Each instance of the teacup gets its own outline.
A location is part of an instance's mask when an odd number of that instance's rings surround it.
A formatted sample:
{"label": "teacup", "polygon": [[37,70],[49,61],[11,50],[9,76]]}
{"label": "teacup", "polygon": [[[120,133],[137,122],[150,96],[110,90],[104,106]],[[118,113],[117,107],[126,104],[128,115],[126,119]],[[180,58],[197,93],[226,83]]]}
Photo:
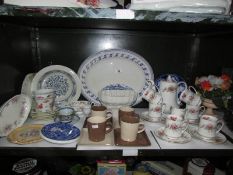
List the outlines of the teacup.
{"label": "teacup", "polygon": [[140,122],[140,119],[138,114],[133,115],[135,116],[126,116],[126,115],[121,117],[121,128],[120,126],[121,132],[121,139],[125,141],[132,142],[136,140],[137,139],[137,135],[145,130],[145,126],[143,122]]}
{"label": "teacup", "polygon": [[180,108],[172,107],[171,112],[171,114],[176,115],[182,117],[182,119],[184,119],[185,113],[186,110],[182,108]]}
{"label": "teacup", "polygon": [[72,101],[70,104],[71,107],[74,108],[75,111],[78,112],[82,111],[85,115],[86,115],[90,114],[91,110],[91,106],[94,105],[88,101],[82,100],[78,101]]}
{"label": "teacup", "polygon": [[173,114],[169,115],[166,118],[165,124],[165,128],[164,133],[168,136],[166,137],[173,138],[177,138],[181,137],[184,132],[185,132],[188,127],[188,122],[181,117],[176,115],[171,115]]}
{"label": "teacup", "polygon": [[163,112],[163,105],[165,104],[159,103],[160,104],[156,104],[152,103],[154,104],[149,104],[149,111],[148,115],[151,119],[151,121],[159,121],[164,113]]}
{"label": "teacup", "polygon": [[69,115],[73,115],[74,113],[74,109],[70,107],[66,107],[62,108],[57,111],[58,115],[69,116]]}
{"label": "teacup", "polygon": [[202,115],[200,118],[200,120],[198,128],[198,132],[201,136],[209,138],[213,138],[216,137],[217,133],[219,133],[222,128],[223,128],[224,124],[223,120],[219,120],[217,117],[209,115]]}
{"label": "teacup", "polygon": [[129,106],[123,106],[119,108],[118,119],[120,125],[121,117],[126,115],[127,117],[127,115],[131,116],[134,115],[135,111],[134,108],[133,108]]}
{"label": "teacup", "polygon": [[190,86],[182,92],[179,98],[180,98],[180,100],[187,104],[194,105],[200,105],[201,103],[201,98],[199,94],[198,96],[196,89],[192,86]]}
{"label": "teacup", "polygon": [[104,106],[97,106],[95,105],[91,107],[91,116],[99,116],[106,117],[107,112],[107,108]]}
{"label": "teacup", "polygon": [[194,121],[199,119],[200,116],[204,114],[205,110],[205,107],[204,106],[190,105],[186,105],[186,109],[185,118],[186,119],[190,121]]}
{"label": "teacup", "polygon": [[52,113],[53,112],[53,108],[55,100],[55,93],[53,89],[40,89],[34,92],[36,105],[36,112],[48,113]]}
{"label": "teacup", "polygon": [[102,116],[92,116],[88,118],[87,121],[88,134],[89,140],[93,141],[94,142],[99,142],[104,140],[106,134],[112,131],[113,127],[111,122],[107,122],[107,118],[106,118]]}

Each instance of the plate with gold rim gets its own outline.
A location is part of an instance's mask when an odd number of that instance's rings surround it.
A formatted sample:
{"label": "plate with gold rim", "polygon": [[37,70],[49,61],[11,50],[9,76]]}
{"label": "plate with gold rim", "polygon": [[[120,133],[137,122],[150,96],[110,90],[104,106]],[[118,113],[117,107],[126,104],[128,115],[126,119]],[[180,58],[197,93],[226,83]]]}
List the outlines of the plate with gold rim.
{"label": "plate with gold rim", "polygon": [[12,131],[7,137],[8,141],[9,141],[16,144],[29,144],[39,142],[43,140],[40,135],[40,132],[43,126],[44,125],[38,124],[33,124],[29,125],[25,125],[17,128]]}

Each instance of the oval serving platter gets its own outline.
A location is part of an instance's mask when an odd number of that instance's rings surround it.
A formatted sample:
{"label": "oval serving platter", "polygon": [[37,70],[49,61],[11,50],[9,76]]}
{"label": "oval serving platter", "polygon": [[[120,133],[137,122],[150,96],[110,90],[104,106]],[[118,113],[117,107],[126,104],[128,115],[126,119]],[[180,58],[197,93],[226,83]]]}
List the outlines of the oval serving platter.
{"label": "oval serving platter", "polygon": [[147,80],[153,80],[154,76],[153,71],[149,63],[141,56],[134,52],[128,50],[122,49],[108,49],[110,50],[105,50],[92,55],[85,60],[81,65],[78,71],[78,75],[81,81],[82,87],[82,95],[87,99],[95,104],[101,104],[99,99],[98,94],[104,87],[109,86],[116,84],[123,84],[130,87],[138,93],[137,99],[134,105],[142,101],[142,95],[148,86]]}

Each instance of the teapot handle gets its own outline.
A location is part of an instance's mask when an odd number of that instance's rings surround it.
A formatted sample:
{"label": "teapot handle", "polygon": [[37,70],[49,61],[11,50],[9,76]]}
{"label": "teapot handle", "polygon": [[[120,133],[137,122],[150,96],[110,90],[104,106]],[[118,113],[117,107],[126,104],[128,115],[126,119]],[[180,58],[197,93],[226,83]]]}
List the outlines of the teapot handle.
{"label": "teapot handle", "polygon": [[[187,85],[184,81],[180,81],[179,83],[178,81],[178,89],[180,86],[181,85],[183,84],[185,87],[185,89],[187,89]],[[181,101],[178,96],[179,92],[177,88],[177,95],[176,93],[177,97],[177,102],[179,106],[181,103]]]}
{"label": "teapot handle", "polygon": [[154,81],[152,80],[147,80],[147,81],[150,87],[151,85],[152,89],[160,93],[159,87],[155,85]]}

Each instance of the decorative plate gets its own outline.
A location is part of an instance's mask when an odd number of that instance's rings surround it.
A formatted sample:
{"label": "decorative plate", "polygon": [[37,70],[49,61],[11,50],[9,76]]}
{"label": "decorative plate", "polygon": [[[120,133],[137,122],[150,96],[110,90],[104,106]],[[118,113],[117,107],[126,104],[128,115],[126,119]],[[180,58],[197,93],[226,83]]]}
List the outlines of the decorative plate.
{"label": "decorative plate", "polygon": [[110,50],[105,50],[92,55],[85,60],[81,65],[78,71],[78,75],[80,78],[82,85],[82,93],[85,98],[92,102],[96,104],[100,104],[100,101],[98,97],[98,93],[105,87],[117,84],[122,84],[132,88],[132,89],[138,93],[137,99],[134,104],[138,104],[142,99],[142,95],[143,93],[149,85],[147,81],[148,80],[154,79],[154,75],[151,67],[147,61],[142,57],[134,52],[128,50],[120,49],[108,49]]}
{"label": "decorative plate", "polygon": [[62,144],[71,143],[77,141],[78,138],[80,134],[80,130],[78,128],[71,124],[67,123],[59,122],[54,123],[48,124],[43,127],[41,131],[41,137],[49,142],[53,143]]}
{"label": "decorative plate", "polygon": [[151,117],[149,116],[149,112],[147,111],[145,111],[141,113],[140,118],[143,120],[154,123],[158,123],[161,122],[161,118],[157,117]]}
{"label": "decorative plate", "polygon": [[181,137],[177,138],[173,138],[167,137],[167,136],[164,131],[165,127],[162,127],[160,128],[155,131],[155,135],[159,138],[165,141],[175,143],[179,143],[181,144],[186,143],[191,141],[192,139],[191,135],[187,132],[185,131],[182,135]]}
{"label": "decorative plate", "polygon": [[26,75],[23,81],[21,89],[21,94],[24,94],[30,96],[28,97],[32,97],[31,86],[32,81],[35,75],[35,73],[30,73]]}
{"label": "decorative plate", "polygon": [[67,67],[59,65],[52,65],[44,68],[37,73],[33,79],[31,89],[32,92],[42,88],[53,89],[55,90],[56,97],[55,101],[58,102],[65,101],[69,102],[72,101],[76,101],[80,97],[81,91],[81,83],[77,75],[74,71]]}
{"label": "decorative plate", "polygon": [[205,137],[200,135],[197,131],[196,129],[196,132],[193,132],[193,136],[196,138],[205,142],[216,144],[221,144],[225,142],[226,142],[227,139],[226,138],[223,134],[219,133],[217,133],[216,137],[210,138]]}
{"label": "decorative plate", "polygon": [[6,136],[12,131],[16,128],[22,126],[29,114],[31,107],[31,100],[27,95],[21,94],[13,97],[3,104],[0,109],[0,136]]}
{"label": "decorative plate", "polygon": [[[160,86],[160,81],[162,80],[166,80],[169,75],[171,76],[172,81],[176,82],[178,83],[183,81],[184,82],[186,81],[180,76],[176,74],[164,74],[162,75],[161,75],[155,79],[155,82],[154,82],[157,87],[159,88]],[[185,89],[185,85],[183,84],[181,84],[178,89],[178,95],[180,95],[182,91],[186,90]]]}
{"label": "decorative plate", "polygon": [[40,132],[43,126],[44,125],[37,124],[33,124],[31,125],[27,125],[20,127],[17,128],[12,131],[7,137],[8,140],[13,143],[18,144],[29,144],[38,142],[42,140],[43,140],[40,135]]}

